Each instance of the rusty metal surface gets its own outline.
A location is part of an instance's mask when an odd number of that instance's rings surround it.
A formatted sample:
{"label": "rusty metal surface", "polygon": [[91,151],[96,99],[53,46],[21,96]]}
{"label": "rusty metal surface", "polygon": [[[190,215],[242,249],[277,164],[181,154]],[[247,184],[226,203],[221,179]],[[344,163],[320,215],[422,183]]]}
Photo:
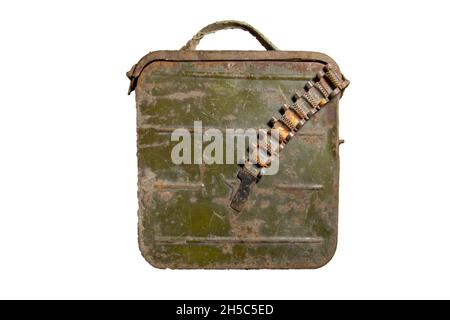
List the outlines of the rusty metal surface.
{"label": "rusty metal surface", "polygon": [[218,21],[214,23],[210,24],[203,28],[188,41],[185,46],[182,47],[181,50],[195,50],[197,46],[201,40],[205,35],[213,33],[221,30],[230,29],[240,29],[248,32],[256,38],[265,49],[270,50],[278,50],[278,48],[268,39],[259,31],[252,26],[247,23],[242,21],[230,20],[225,20],[223,21]]}
{"label": "rusty metal surface", "polygon": [[142,254],[153,266],[165,268],[317,268],[327,263],[334,254],[337,241],[339,157],[338,114],[338,99],[331,101],[327,107],[319,111],[292,140],[280,156],[280,169],[277,175],[264,177],[253,189],[245,208],[239,214],[229,207],[230,199],[239,182],[236,178],[239,167],[235,165],[173,165],[170,155],[175,142],[171,142],[170,135],[174,128],[192,128],[194,121],[202,121],[204,131],[208,128],[261,128],[282,105],[291,101],[292,95],[317,73],[327,62],[335,65],[334,61],[322,54],[308,52],[160,51],[144,57],[129,74],[132,79],[132,89],[136,84],[139,182],[139,241]]}

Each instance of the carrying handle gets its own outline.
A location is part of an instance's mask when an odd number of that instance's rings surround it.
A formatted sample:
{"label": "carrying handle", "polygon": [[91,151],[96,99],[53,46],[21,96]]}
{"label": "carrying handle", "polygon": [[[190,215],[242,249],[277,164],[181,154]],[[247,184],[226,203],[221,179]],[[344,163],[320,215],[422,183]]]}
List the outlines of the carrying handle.
{"label": "carrying handle", "polygon": [[197,46],[201,40],[205,35],[213,33],[220,30],[231,29],[241,29],[248,32],[254,36],[266,50],[278,50],[278,48],[260,32],[256,29],[250,25],[245,22],[232,20],[225,20],[213,23],[207,26],[202,29],[190,40],[180,50],[195,50]]}

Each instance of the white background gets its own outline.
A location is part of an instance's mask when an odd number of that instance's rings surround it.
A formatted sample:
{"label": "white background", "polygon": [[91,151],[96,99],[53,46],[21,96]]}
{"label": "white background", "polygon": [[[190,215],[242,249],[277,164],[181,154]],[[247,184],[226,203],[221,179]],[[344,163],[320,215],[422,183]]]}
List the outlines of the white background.
{"label": "white background", "polygon": [[[241,1],[147,1],[26,1],[2,2],[0,9],[0,298],[305,298],[450,298],[450,259],[449,128],[449,18],[449,1]],[[347,141],[341,148],[341,189],[338,251],[331,263],[318,270],[262,271],[181,271],[159,270],[148,265],[140,255],[137,244],[137,184],[134,95],[127,96],[128,81],[124,73],[147,52],[162,49],[178,49],[203,26],[222,19],[244,20],[259,29],[281,49],[320,51],[332,56],[352,83],[341,101],[341,137]],[[258,43],[246,32],[233,30],[206,36],[199,49],[260,49]]]}

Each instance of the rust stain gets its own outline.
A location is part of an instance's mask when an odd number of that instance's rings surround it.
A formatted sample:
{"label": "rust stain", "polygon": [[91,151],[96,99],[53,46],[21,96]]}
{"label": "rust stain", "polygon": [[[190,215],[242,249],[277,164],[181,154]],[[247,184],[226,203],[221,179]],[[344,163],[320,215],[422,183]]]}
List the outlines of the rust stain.
{"label": "rust stain", "polygon": [[238,216],[230,215],[229,220],[231,228],[231,233],[238,238],[241,237],[249,239],[254,238],[258,238],[260,234],[260,228],[265,222],[264,220],[256,218],[251,220],[241,221]]}
{"label": "rust stain", "polygon": [[161,192],[160,191],[159,196],[162,200],[167,202],[168,201],[173,197],[173,193],[169,191],[163,191],[165,192]]}
{"label": "rust stain", "polygon": [[156,189],[167,189],[171,190],[184,189],[201,189],[205,186],[201,183],[196,183],[180,182],[166,181],[158,180],[154,182],[153,187]]}
{"label": "rust stain", "polygon": [[268,208],[270,205],[270,201],[268,200],[262,200],[260,203],[260,207],[263,209]]}

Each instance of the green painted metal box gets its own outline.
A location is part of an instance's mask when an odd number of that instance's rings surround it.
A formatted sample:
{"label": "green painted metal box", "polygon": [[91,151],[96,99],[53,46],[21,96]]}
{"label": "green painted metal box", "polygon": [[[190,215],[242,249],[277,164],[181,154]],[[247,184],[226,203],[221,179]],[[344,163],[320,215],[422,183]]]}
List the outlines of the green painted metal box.
{"label": "green painted metal box", "polygon": [[[338,127],[338,99],[333,99],[299,130],[280,155],[278,174],[263,177],[254,187],[242,211],[237,212],[230,207],[230,201],[239,184],[237,164],[175,164],[171,156],[173,149],[179,142],[173,139],[174,130],[181,128],[192,134],[195,122],[201,121],[203,132],[213,127],[224,133],[228,128],[259,128],[267,126],[268,120],[279,111],[281,105],[292,103],[292,96],[319,72],[324,65],[333,65],[340,75],[339,69],[334,61],[324,54],[311,52],[259,51],[207,51],[181,50],[152,52],[141,59],[128,74],[131,81],[131,90],[136,90],[139,206],[139,244],[143,257],[154,266],[160,268],[315,268],[323,266],[331,259],[336,249],[338,225],[339,142]],[[203,140],[203,147],[209,144]]]}

